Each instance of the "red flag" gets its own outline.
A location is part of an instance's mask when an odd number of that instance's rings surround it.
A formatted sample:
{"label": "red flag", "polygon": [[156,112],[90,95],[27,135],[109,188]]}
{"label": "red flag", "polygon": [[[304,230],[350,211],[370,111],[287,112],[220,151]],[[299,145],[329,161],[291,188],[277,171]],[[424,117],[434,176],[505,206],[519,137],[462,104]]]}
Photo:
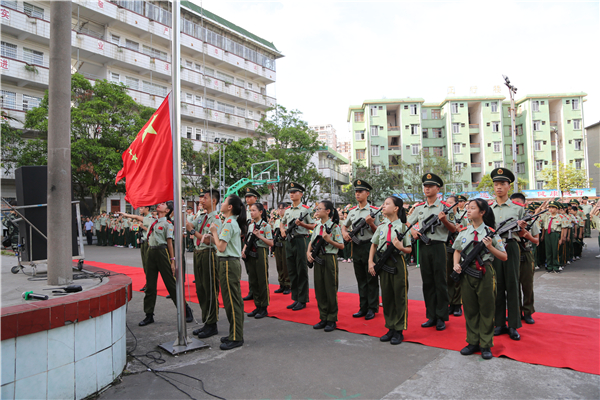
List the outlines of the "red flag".
{"label": "red flag", "polygon": [[169,103],[170,95],[168,95],[158,109],[140,131],[131,145],[122,155],[123,167],[117,175],[115,184],[126,177],[126,200],[135,208],[157,204],[173,199],[173,167],[172,138]]}

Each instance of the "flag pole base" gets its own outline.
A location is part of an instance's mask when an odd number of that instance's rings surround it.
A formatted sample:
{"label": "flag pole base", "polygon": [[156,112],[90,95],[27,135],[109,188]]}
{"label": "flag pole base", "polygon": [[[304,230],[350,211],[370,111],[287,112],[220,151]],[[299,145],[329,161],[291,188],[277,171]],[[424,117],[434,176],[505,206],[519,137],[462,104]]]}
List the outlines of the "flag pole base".
{"label": "flag pole base", "polygon": [[177,345],[177,340],[174,342],[167,342],[159,345],[160,349],[161,348],[170,354],[175,356],[176,355],[192,351],[209,347],[209,345],[202,341],[198,339],[194,338],[186,338],[187,345]]}

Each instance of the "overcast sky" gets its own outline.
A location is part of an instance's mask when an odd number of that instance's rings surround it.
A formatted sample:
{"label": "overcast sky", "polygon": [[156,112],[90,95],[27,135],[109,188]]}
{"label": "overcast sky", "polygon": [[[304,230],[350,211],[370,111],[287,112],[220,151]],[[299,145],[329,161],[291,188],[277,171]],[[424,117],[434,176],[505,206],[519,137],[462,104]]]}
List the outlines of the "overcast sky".
{"label": "overcast sky", "polygon": [[501,85],[503,94],[508,98],[508,91],[503,84],[502,75],[507,75],[518,90],[517,99],[529,94],[569,92],[584,92],[588,94],[584,107],[584,126],[600,121],[599,35],[600,29],[600,1],[523,2],[509,1],[443,2],[403,1],[378,2],[290,1],[261,1],[194,0],[208,10],[275,44],[285,57],[277,61],[277,82],[269,86],[269,90],[285,108],[300,110],[310,125],[332,123],[341,139],[348,138],[347,112],[349,105],[361,104],[366,99],[417,97],[424,98],[426,102],[439,102],[446,97],[449,87],[455,87],[455,95],[471,95],[471,87],[476,87],[476,95],[493,95],[494,86]]}

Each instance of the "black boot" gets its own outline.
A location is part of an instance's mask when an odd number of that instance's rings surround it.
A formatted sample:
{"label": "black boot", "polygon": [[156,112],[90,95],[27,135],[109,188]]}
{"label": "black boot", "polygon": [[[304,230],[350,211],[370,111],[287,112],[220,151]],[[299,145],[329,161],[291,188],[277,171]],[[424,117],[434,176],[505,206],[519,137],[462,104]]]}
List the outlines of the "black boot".
{"label": "black boot", "polygon": [[279,289],[275,290],[274,293],[283,293],[284,291],[284,286],[282,285],[280,285]]}
{"label": "black boot", "polygon": [[139,323],[139,326],[144,326],[148,325],[152,323],[154,323],[153,314],[146,314],[146,316],[144,320]]}
{"label": "black boot", "polygon": [[186,322],[189,323],[193,322],[193,314],[191,309],[187,303],[186,306]]}
{"label": "black boot", "polygon": [[205,329],[202,331],[198,333],[198,338],[207,338],[218,334],[217,324],[213,324],[209,324],[205,325]]}

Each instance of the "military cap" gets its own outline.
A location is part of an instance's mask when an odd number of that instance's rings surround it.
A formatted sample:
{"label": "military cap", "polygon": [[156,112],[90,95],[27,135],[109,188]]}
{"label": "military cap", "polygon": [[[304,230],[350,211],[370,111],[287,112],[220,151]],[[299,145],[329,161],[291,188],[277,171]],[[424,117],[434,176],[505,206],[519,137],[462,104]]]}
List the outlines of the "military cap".
{"label": "military cap", "polygon": [[510,183],[514,182],[515,178],[514,174],[509,169],[503,168],[496,168],[491,172],[490,177],[491,177],[493,182],[500,181],[506,181]]}
{"label": "military cap", "polygon": [[548,207],[554,207],[558,209],[562,208],[560,207],[560,203],[559,203],[556,201],[552,201],[548,203]]}
{"label": "military cap", "polygon": [[253,196],[259,198],[260,196],[260,194],[255,189],[251,188],[246,188],[241,191],[240,195],[244,197],[251,196]]}
{"label": "military cap", "polygon": [[288,186],[287,190],[289,191],[287,192],[294,192],[298,191],[303,192],[305,191],[305,188],[301,185],[295,182],[291,182]]}
{"label": "military cap", "polygon": [[370,191],[373,189],[372,187],[369,183],[364,180],[360,179],[356,179],[353,183],[354,189],[355,191],[360,190],[365,190]]}
{"label": "military cap", "polygon": [[431,173],[428,173],[422,176],[422,184],[425,185],[436,185],[439,187],[445,186],[443,181],[440,177],[436,175]]}
{"label": "military cap", "polygon": [[582,200],[588,200],[589,199],[588,196],[584,196],[583,195]]}
{"label": "military cap", "polygon": [[526,211],[532,211],[532,212],[536,210],[539,207],[534,203],[530,203],[532,204],[527,205],[526,209],[528,210]]}
{"label": "military cap", "polygon": [[569,204],[574,204],[578,205],[580,204],[578,200],[577,199],[573,199],[569,201]]}
{"label": "military cap", "polygon": [[459,202],[464,201],[466,202],[468,200],[466,196],[462,195],[458,195],[457,197]]}

